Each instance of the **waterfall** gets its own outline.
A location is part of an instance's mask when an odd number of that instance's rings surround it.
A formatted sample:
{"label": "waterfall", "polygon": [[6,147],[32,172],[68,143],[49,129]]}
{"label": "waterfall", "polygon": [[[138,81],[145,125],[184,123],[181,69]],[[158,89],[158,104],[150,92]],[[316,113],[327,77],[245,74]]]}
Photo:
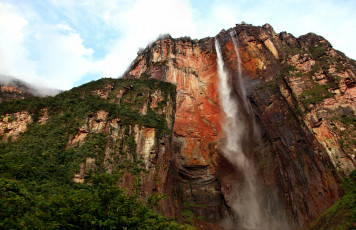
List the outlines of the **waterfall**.
{"label": "waterfall", "polygon": [[[221,125],[226,137],[225,142],[221,149],[225,157],[240,170],[242,182],[235,190],[236,194],[232,206],[233,211],[238,215],[238,224],[240,228],[247,229],[265,229],[266,223],[264,220],[263,210],[259,199],[262,197],[258,195],[257,176],[252,161],[247,158],[242,147],[242,138],[245,134],[244,132],[246,129],[244,121],[240,117],[238,103],[232,91],[231,85],[229,81],[228,75],[224,69],[224,64],[219,43],[217,39],[215,39],[215,46],[217,54],[217,59],[219,83],[218,89],[219,95],[219,99],[224,115],[224,119]],[[239,75],[241,74],[241,68],[240,70]]]}
{"label": "waterfall", "polygon": [[241,66],[241,62],[240,53],[238,49],[239,47],[239,40],[235,38],[236,33],[232,30],[233,31],[230,31],[231,40],[232,40],[237,58],[237,80],[240,92],[241,92],[241,98],[243,102],[244,106],[244,107],[252,119],[252,126],[253,136],[257,143],[261,145],[261,138],[260,134],[259,129],[253,116],[251,104],[248,102],[245,82],[242,75]]}
{"label": "waterfall", "polygon": [[[257,177],[257,171],[252,160],[245,154],[244,150],[249,148],[243,148],[243,144],[252,145],[252,151],[256,151],[260,154],[265,151],[264,146],[257,123],[253,115],[253,111],[247,97],[246,87],[242,73],[238,38],[236,40],[233,32],[230,32],[237,58],[237,81],[239,88],[240,98],[242,102],[242,108],[239,107],[237,96],[233,91],[228,73],[224,69],[224,63],[220,46],[218,40],[215,38],[215,45],[217,56],[218,75],[219,81],[218,89],[219,95],[219,101],[223,110],[224,118],[221,125],[226,137],[221,150],[224,155],[237,169],[239,173],[239,180],[234,188],[232,204],[228,204],[237,215],[237,229],[245,229],[286,230],[290,229],[287,218],[275,187],[265,187]],[[247,118],[251,119],[249,124],[246,119],[241,110],[247,111]],[[247,124],[252,125],[252,130],[248,129]],[[249,130],[253,132],[252,138],[249,134]],[[249,136],[253,139],[248,139]]]}
{"label": "waterfall", "polygon": [[234,39],[234,32],[232,31],[230,31],[230,35],[232,39],[235,51],[237,58],[237,78],[240,91],[242,95],[241,96],[245,107],[251,116],[252,111],[251,106],[248,104],[247,99],[246,89],[244,80],[242,76],[240,54],[238,50],[239,45],[239,41],[236,39]]}

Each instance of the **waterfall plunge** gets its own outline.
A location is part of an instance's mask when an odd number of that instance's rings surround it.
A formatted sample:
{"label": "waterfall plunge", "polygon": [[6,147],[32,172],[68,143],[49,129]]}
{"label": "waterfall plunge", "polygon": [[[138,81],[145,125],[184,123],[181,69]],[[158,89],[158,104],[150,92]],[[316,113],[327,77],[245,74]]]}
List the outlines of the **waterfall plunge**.
{"label": "waterfall plunge", "polygon": [[234,35],[232,30],[230,33],[231,38],[233,42],[235,51],[237,58],[237,78],[239,87],[241,94],[242,99],[245,107],[250,115],[252,114],[252,110],[250,105],[248,104],[247,100],[245,83],[243,77],[242,78],[241,63],[240,54],[238,50],[239,45],[239,41],[235,39],[234,40]]}
{"label": "waterfall plunge", "polygon": [[257,230],[261,229],[268,230],[286,230],[290,229],[287,218],[281,204],[277,193],[276,188],[267,188],[262,185],[257,177],[257,171],[254,166],[252,160],[247,157],[242,147],[243,141],[251,142],[260,152],[264,150],[258,127],[254,119],[252,109],[247,97],[245,83],[242,76],[240,55],[238,49],[239,45],[237,39],[235,40],[232,30],[230,35],[233,42],[237,58],[237,81],[239,86],[243,107],[247,112],[251,120],[254,141],[247,140],[248,134],[248,128],[240,110],[236,96],[232,91],[232,89],[228,74],[224,69],[224,62],[222,56],[221,49],[217,39],[215,39],[215,46],[217,54],[219,85],[218,89],[219,93],[219,100],[223,110],[224,115],[224,119],[221,125],[226,137],[223,147],[221,149],[224,155],[240,172],[238,185],[235,186],[231,207],[238,216],[238,220],[237,229],[249,229]]}
{"label": "waterfall plunge", "polygon": [[[222,123],[222,128],[226,135],[226,139],[222,149],[224,156],[241,171],[243,182],[240,187],[236,189],[235,200],[232,206],[232,208],[238,216],[238,223],[241,228],[250,229],[263,229],[264,223],[263,212],[259,200],[256,176],[256,172],[252,163],[246,156],[243,150],[241,141],[244,134],[244,130],[246,130],[245,123],[239,118],[238,103],[232,93],[232,89],[229,82],[228,75],[224,70],[224,63],[222,57],[220,46],[216,38],[215,40],[215,46],[217,54],[218,73],[219,81],[218,92],[219,90],[219,100],[224,113],[224,120]],[[239,74],[241,78],[241,70],[239,70]]]}

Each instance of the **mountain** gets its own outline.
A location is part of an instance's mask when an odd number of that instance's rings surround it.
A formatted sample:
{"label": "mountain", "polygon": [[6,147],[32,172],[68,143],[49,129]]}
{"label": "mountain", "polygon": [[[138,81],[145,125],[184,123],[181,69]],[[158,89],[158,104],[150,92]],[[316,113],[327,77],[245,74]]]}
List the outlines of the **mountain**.
{"label": "mountain", "polygon": [[[6,212],[2,212],[3,223],[10,223],[16,218],[26,224],[38,223],[47,228],[72,226],[97,228],[106,218],[110,223],[134,229],[150,226],[174,226],[171,228],[191,228],[191,226],[179,226],[149,209],[162,213],[166,217],[194,225],[198,229],[299,229],[307,226],[343,196],[345,190],[339,185],[355,168],[356,95],[355,86],[356,62],[333,48],[330,43],[320,36],[311,33],[297,38],[285,32],[277,34],[269,24],[259,27],[243,24],[220,32],[216,37],[193,40],[188,37],[174,39],[169,36],[162,37],[141,51],[121,79],[101,79],[51,97],[4,101],[0,105],[1,164],[0,173],[2,177],[3,197],[9,197],[10,201],[2,205],[13,207],[10,197],[20,199],[23,212],[14,217]],[[120,187],[127,188],[132,207],[140,207],[124,215],[135,220],[129,223],[115,218],[119,209],[109,209],[122,204],[114,196],[102,197],[98,191],[106,185],[110,191]],[[75,195],[84,190],[84,195],[95,203],[95,207],[83,208],[84,203]],[[77,218],[86,215],[94,220],[90,223]],[[28,194],[35,197],[34,204],[26,203]],[[39,209],[40,213],[31,216],[33,206]],[[347,213],[342,218],[351,220],[352,213]],[[41,197],[47,197],[45,205],[40,205]],[[8,187],[16,186],[22,189],[15,192]],[[137,215],[138,210],[145,210],[144,215]],[[62,196],[56,191],[68,191]],[[78,207],[75,212],[67,207]],[[53,215],[45,216],[49,209]],[[352,223],[346,222],[345,229]],[[59,195],[61,202],[56,204]]]}
{"label": "mountain", "polygon": [[0,75],[0,102],[5,100],[22,99],[30,97],[39,96],[51,96],[55,95],[60,92],[58,90],[40,87],[37,87],[33,85],[16,78],[9,76],[4,75]]}
{"label": "mountain", "polygon": [[[260,175],[265,184],[276,185],[291,215],[299,224],[304,225],[321,214],[324,210],[337,200],[341,194],[337,184],[339,172],[350,173],[355,167],[355,61],[333,49],[325,39],[314,34],[309,34],[296,38],[284,32],[277,35],[269,24],[259,27],[244,24],[220,33],[216,38],[220,44],[226,69],[232,78],[233,93],[239,98],[247,126],[244,143],[247,152],[254,155]],[[171,82],[177,85],[177,104],[173,134],[173,145],[180,159],[176,160],[185,199],[189,202],[207,205],[207,209],[195,208],[196,214],[218,219],[225,215],[223,209],[229,206],[230,193],[232,185],[231,178],[235,173],[219,155],[219,143],[222,139],[220,123],[221,119],[218,90],[217,57],[213,38],[206,38],[198,41],[187,38],[175,39],[169,37],[157,41],[138,56],[124,77],[134,79],[151,78]],[[255,142],[253,120],[258,126],[262,141],[262,149],[253,148],[261,144]],[[234,39],[239,42],[239,54],[241,62],[242,79],[238,78],[238,59],[234,44]],[[213,196],[216,203],[210,202]],[[209,210],[207,215],[203,210]],[[244,102],[245,95],[248,99]]]}

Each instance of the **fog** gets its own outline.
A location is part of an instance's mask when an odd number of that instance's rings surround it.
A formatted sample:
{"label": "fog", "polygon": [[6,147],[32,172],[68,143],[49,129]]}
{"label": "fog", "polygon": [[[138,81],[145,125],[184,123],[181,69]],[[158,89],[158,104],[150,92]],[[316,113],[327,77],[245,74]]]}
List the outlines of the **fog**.
{"label": "fog", "polygon": [[48,88],[42,87],[37,86],[24,81],[14,77],[5,75],[0,75],[0,83],[12,86],[16,86],[20,89],[31,94],[35,96],[41,97],[48,96],[54,96],[59,93],[61,92],[61,90]]}

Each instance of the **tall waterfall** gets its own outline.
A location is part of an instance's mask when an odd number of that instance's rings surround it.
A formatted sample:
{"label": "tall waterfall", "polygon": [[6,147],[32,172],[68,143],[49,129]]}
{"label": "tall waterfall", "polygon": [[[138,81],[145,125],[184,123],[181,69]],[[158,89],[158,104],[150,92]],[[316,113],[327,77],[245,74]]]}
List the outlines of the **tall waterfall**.
{"label": "tall waterfall", "polygon": [[238,50],[239,45],[239,41],[236,39],[234,39],[234,32],[232,31],[231,30],[230,35],[231,37],[233,42],[235,51],[237,58],[237,78],[240,91],[242,95],[241,96],[245,107],[249,113],[250,114],[252,113],[251,108],[248,103],[247,100],[246,89],[244,80],[242,76],[240,54]]}
{"label": "tall waterfall", "polygon": [[[232,92],[231,83],[230,85],[228,75],[224,69],[224,64],[221,52],[221,49],[217,39],[215,39],[215,46],[217,54],[218,73],[219,81],[218,92],[219,90],[219,100],[223,110],[224,116],[224,120],[222,123],[222,128],[226,135],[226,139],[222,149],[222,151],[226,158],[241,171],[241,177],[243,181],[240,186],[236,190],[235,199],[232,208],[238,216],[238,223],[240,228],[247,229],[264,229],[265,224],[263,216],[263,211],[259,199],[261,198],[258,194],[256,169],[255,170],[252,162],[246,156],[243,150],[241,141],[246,129],[244,122],[239,116],[239,112],[238,103]],[[239,73],[241,75],[241,69]]]}
{"label": "tall waterfall", "polygon": [[[243,107],[240,109],[236,94],[231,87],[232,83],[227,72],[224,69],[224,63],[219,42],[215,38],[215,46],[217,54],[217,59],[219,83],[218,89],[219,93],[219,100],[223,110],[224,118],[221,124],[223,130],[226,136],[224,143],[221,149],[225,157],[238,169],[239,175],[239,181],[234,189],[232,204],[229,204],[233,210],[237,215],[237,229],[243,229],[286,230],[290,228],[287,219],[280,202],[277,192],[272,188],[268,188],[263,186],[257,177],[257,172],[252,160],[244,151],[243,142],[247,141],[260,151],[264,151],[263,146],[258,127],[254,119],[251,106],[247,99],[246,88],[242,74],[240,55],[238,50],[239,46],[238,40],[234,38],[234,35],[231,31],[230,35],[233,42],[237,58],[237,82],[239,85],[240,95]],[[242,114],[243,109],[247,111],[249,119],[252,119],[250,123],[253,127],[253,141],[246,138],[249,136],[246,119]]]}
{"label": "tall waterfall", "polygon": [[243,102],[244,107],[252,119],[251,123],[252,123],[253,128],[252,126],[253,136],[254,138],[258,144],[261,144],[260,139],[261,139],[259,129],[253,116],[251,104],[248,101],[245,82],[242,75],[241,66],[241,60],[239,50],[238,51],[239,45],[239,40],[235,38],[235,34],[236,35],[234,31],[230,31],[230,34],[234,47],[237,58],[237,80],[239,88],[241,94],[241,98]]}

